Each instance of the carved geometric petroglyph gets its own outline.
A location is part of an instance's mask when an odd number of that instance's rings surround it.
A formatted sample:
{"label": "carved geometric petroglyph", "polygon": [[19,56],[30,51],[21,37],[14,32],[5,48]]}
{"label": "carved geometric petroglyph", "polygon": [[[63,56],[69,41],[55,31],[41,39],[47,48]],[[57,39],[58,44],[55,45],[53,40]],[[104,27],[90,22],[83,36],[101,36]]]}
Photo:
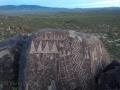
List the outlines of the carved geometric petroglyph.
{"label": "carved geometric petroglyph", "polygon": [[57,34],[53,32],[46,32],[48,33],[44,33],[44,39],[43,36],[40,36],[39,39],[44,40],[52,40],[56,41],[61,40],[65,40],[65,38],[66,36],[59,33],[60,34]]}
{"label": "carved geometric petroglyph", "polygon": [[95,47],[92,53],[92,60],[95,60],[93,62],[97,60],[97,48]]}
{"label": "carved geometric petroglyph", "polygon": [[[90,39],[88,39],[89,37],[86,38],[86,34],[84,35],[82,35],[78,33],[70,31],[66,32],[56,31],[50,31],[48,32],[41,32],[37,37],[39,38],[33,38],[33,41],[32,39],[27,63],[27,72],[23,72],[25,73],[29,73],[25,75],[26,82],[28,80],[30,89],[33,90],[73,90],[77,88],[78,87],[80,87],[81,88],[77,90],[91,90],[90,85],[91,74],[94,70],[95,72],[96,65],[95,67],[95,62],[97,62],[99,58],[98,53],[103,51],[102,48],[99,50],[98,45],[94,45],[95,42]],[[34,85],[34,81],[36,81],[38,85]],[[29,82],[29,79],[30,80],[32,81]],[[60,89],[59,87],[60,85]]]}
{"label": "carved geometric petroglyph", "polygon": [[[74,68],[74,71],[78,72],[77,73],[77,75],[81,80],[79,80],[79,83],[82,83],[82,87],[85,87],[86,85],[87,78],[84,77],[88,77],[88,74],[86,73],[86,69],[83,68],[83,66],[85,62],[85,60],[80,60],[82,53],[80,53],[81,49],[80,45],[81,47],[81,45],[79,40],[75,40],[73,44],[72,42],[73,52],[74,56],[73,60],[76,65]],[[82,79],[83,79],[84,80],[82,80]]]}
{"label": "carved geometric petroglyph", "polygon": [[32,40],[31,45],[30,54],[32,54],[36,53],[36,50],[33,42]]}
{"label": "carved geometric petroglyph", "polygon": [[86,54],[85,55],[85,59],[89,59],[89,57],[88,53]]}
{"label": "carved geometric petroglyph", "polygon": [[61,43],[60,41],[59,46],[63,48],[64,47],[64,43]]}
{"label": "carved geometric petroglyph", "polygon": [[57,47],[54,41],[53,47],[52,45],[51,53],[58,53]]}
{"label": "carved geometric petroglyph", "polygon": [[58,53],[58,50],[56,45],[54,41],[51,51],[48,44],[48,41],[46,44],[44,49],[42,51],[42,45],[41,40],[38,46],[38,47],[36,52],[35,47],[33,41],[32,41],[31,45],[30,54],[34,54],[43,53]]}
{"label": "carved geometric petroglyph", "polygon": [[49,53],[50,49],[49,51],[48,41],[43,51],[41,52],[44,53]]}
{"label": "carved geometric petroglyph", "polygon": [[[99,44],[97,41],[96,46],[94,46],[93,50],[91,52],[92,55],[91,66],[92,69],[91,70],[92,73],[96,73],[96,68],[95,67],[99,66],[100,68],[100,65],[102,69],[103,68],[101,60],[102,60],[103,56],[102,57],[102,52],[103,51],[100,44],[100,42]],[[100,48],[99,49],[99,47],[100,47]],[[102,50],[102,51],[101,51],[101,50]]]}
{"label": "carved geometric petroglyph", "polygon": [[41,40],[38,46],[37,53],[41,53],[42,51],[42,45]]}
{"label": "carved geometric petroglyph", "polygon": [[70,51],[68,51],[67,54],[67,56],[71,55]]}
{"label": "carved geometric petroglyph", "polygon": [[90,57],[89,56],[88,49],[85,49],[85,59],[89,59]]}
{"label": "carved geometric petroglyph", "polygon": [[98,49],[99,48],[101,55],[102,53],[102,46],[100,42]]}
{"label": "carved geometric petroglyph", "polygon": [[45,33],[45,40],[49,39],[47,35],[47,33]]}
{"label": "carved geometric petroglyph", "polygon": [[63,52],[63,57],[66,56],[66,53],[64,49]]}

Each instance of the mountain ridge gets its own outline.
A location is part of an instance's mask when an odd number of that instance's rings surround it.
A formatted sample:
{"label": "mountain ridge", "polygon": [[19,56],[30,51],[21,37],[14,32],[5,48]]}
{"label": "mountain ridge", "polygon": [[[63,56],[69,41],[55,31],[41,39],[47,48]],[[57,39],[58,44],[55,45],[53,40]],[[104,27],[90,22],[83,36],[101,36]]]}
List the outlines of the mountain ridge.
{"label": "mountain ridge", "polygon": [[32,11],[36,12],[34,11],[43,12],[60,12],[63,11],[61,12],[68,11],[81,11],[96,10],[120,10],[120,7],[110,7],[96,8],[65,8],[51,7],[42,6],[34,5],[4,5],[0,6],[0,11],[4,11],[2,12],[7,11]]}

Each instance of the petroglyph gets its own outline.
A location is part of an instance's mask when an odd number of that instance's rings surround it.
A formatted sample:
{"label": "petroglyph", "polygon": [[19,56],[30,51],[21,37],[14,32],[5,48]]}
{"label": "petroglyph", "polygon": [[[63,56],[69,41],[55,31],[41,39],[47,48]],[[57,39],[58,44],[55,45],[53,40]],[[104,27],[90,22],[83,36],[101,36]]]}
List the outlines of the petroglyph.
{"label": "petroglyph", "polygon": [[36,53],[35,47],[33,41],[31,43],[31,47],[30,54],[32,54]]}
{"label": "petroglyph", "polygon": [[46,42],[45,48],[43,50],[42,45],[42,44],[41,40],[36,51],[35,47],[33,41],[32,41],[31,45],[30,54],[34,54],[45,53],[58,53],[57,47],[54,41],[52,48],[51,47],[51,51],[48,44],[50,42]]}
{"label": "petroglyph", "polygon": [[[42,51],[42,45],[41,41],[40,41],[37,51],[37,53],[41,53]],[[31,48],[32,50],[32,47]]]}
{"label": "petroglyph", "polygon": [[[96,43],[97,39],[92,37],[88,37],[87,35],[83,33],[81,34],[77,32],[71,31],[63,31],[57,30],[59,31],[50,30],[46,31],[42,30],[44,31],[39,31],[39,32],[33,35],[33,37],[31,37],[30,44],[27,49],[28,55],[23,57],[27,58],[26,59],[26,63],[24,64],[25,69],[24,71],[20,70],[22,74],[25,78],[23,78],[20,80],[26,84],[22,84],[24,85],[19,87],[23,88],[20,90],[28,90],[24,88],[28,85],[26,83],[29,83],[29,90],[71,90],[75,89],[80,90],[94,90],[93,87],[95,87],[91,85],[93,73],[93,71],[95,72],[97,65],[94,64],[94,62],[99,62],[98,65],[101,64],[101,61],[99,61],[100,56],[102,61],[103,50],[102,52],[103,49],[99,50],[100,49],[96,47],[100,47],[101,43],[97,42]],[[93,44],[90,42],[94,42]],[[109,56],[105,56],[106,58]],[[37,84],[33,83],[36,82]],[[93,69],[94,66],[94,71]]]}

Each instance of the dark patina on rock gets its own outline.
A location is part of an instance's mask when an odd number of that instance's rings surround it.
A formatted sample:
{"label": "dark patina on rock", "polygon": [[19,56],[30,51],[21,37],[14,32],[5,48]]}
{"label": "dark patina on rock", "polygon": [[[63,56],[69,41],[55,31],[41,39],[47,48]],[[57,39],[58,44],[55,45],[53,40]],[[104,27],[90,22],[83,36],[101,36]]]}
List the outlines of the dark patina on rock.
{"label": "dark patina on rock", "polygon": [[98,89],[96,90],[120,90],[120,60],[114,60],[108,65],[107,66],[103,71],[101,74],[101,77],[99,79]]}
{"label": "dark patina on rock", "polygon": [[109,56],[100,40],[95,36],[94,35],[90,35],[83,33],[71,31],[55,30],[40,30],[40,31],[32,35],[31,37],[27,38],[25,43],[24,44],[22,53],[21,58],[19,63],[20,67],[19,76],[19,90],[95,90],[95,78],[101,71],[110,61]]}
{"label": "dark patina on rock", "polygon": [[28,36],[24,34],[24,35],[22,34],[15,37],[12,37],[2,41],[0,41],[0,90],[13,90],[13,88],[17,87],[18,83],[18,79],[19,65],[18,63],[19,61],[21,50],[23,43],[24,39]]}

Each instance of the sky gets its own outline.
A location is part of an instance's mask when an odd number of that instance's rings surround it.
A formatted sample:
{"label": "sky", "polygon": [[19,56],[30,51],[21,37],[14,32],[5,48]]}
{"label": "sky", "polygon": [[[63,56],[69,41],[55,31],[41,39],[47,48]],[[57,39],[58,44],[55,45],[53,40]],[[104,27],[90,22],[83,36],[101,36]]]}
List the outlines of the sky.
{"label": "sky", "polygon": [[24,5],[22,4],[27,5],[37,5],[41,6],[54,7],[58,7],[62,8],[60,7],[69,8],[89,8],[104,7],[120,7],[120,0],[0,0],[0,5]]}

